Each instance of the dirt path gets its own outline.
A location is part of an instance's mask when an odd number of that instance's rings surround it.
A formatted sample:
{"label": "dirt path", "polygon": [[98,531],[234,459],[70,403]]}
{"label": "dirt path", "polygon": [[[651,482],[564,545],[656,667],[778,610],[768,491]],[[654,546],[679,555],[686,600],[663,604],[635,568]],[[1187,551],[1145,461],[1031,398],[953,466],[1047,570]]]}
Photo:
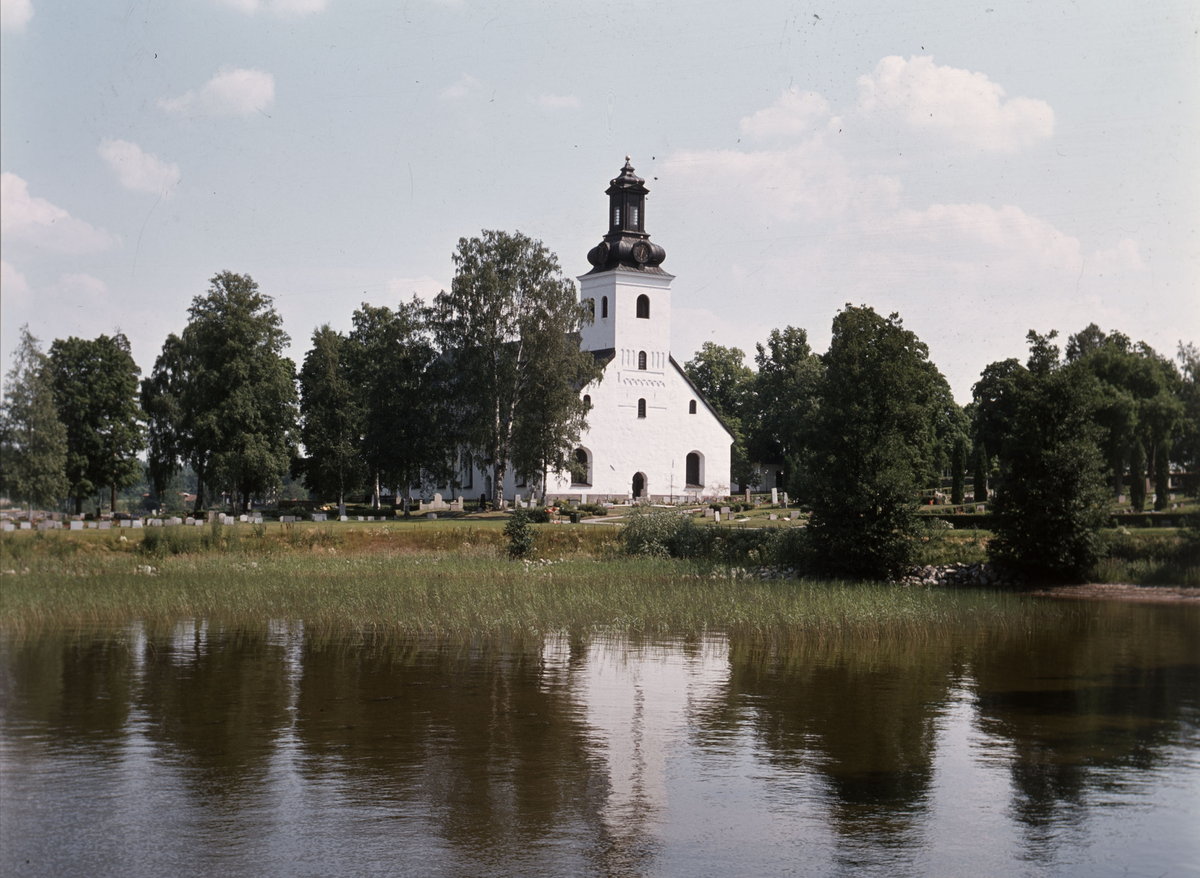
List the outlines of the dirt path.
{"label": "dirt path", "polygon": [[1125,584],[1086,584],[1082,585],[1050,587],[1031,591],[1034,595],[1064,599],[1085,600],[1103,600],[1148,603],[1178,603],[1193,604],[1200,603],[1200,588],[1194,588],[1167,586],[1140,586]]}

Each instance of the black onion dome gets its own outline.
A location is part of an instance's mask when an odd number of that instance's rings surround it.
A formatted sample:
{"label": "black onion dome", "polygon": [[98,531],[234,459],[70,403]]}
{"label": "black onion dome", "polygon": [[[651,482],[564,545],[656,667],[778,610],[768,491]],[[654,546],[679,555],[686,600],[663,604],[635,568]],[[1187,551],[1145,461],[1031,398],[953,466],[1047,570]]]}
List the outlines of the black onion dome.
{"label": "black onion dome", "polygon": [[665,249],[649,241],[649,235],[645,230],[645,200],[648,193],[644,179],[637,176],[630,162],[630,157],[626,155],[626,162],[619,175],[611,181],[606,193],[610,197],[609,216],[610,227],[602,242],[588,253],[588,261],[593,267],[591,274],[617,269],[632,270],[662,274],[661,264],[665,259]]}

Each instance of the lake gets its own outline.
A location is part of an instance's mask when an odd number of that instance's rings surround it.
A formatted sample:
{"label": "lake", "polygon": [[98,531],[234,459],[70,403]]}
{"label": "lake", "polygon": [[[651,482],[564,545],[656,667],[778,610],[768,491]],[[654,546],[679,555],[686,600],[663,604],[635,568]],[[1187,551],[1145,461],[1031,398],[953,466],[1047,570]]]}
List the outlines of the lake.
{"label": "lake", "polygon": [[579,633],[540,641],[464,642],[308,628],[285,621],[253,628],[193,620],[169,628],[31,632],[0,635],[0,868],[4,875],[173,876],[204,875],[888,875],[1196,875],[1200,861],[1200,607],[1093,603],[1065,604],[1061,621],[1031,630],[962,630],[930,642],[863,636],[806,641],[801,631],[786,643],[706,634],[656,639]]}

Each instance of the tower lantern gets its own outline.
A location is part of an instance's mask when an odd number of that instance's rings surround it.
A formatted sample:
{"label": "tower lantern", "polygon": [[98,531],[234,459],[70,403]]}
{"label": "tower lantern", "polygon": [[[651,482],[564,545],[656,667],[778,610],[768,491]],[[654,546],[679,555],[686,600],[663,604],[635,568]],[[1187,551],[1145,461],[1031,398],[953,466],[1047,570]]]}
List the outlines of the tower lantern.
{"label": "tower lantern", "polygon": [[645,230],[645,203],[648,192],[644,180],[636,175],[627,155],[626,161],[618,177],[611,180],[606,193],[609,197],[609,229],[602,242],[589,252],[588,259],[593,266],[592,273],[610,271],[620,266],[645,271],[656,271],[665,258],[665,249],[649,241],[649,235]]}

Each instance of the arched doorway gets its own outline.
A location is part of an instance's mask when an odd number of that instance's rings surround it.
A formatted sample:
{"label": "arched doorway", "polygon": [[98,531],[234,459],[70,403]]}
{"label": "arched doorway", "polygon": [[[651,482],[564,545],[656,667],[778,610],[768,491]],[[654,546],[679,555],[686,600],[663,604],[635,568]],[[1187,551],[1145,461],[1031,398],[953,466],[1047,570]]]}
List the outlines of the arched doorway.
{"label": "arched doorway", "polygon": [[635,499],[639,499],[645,496],[646,488],[646,477],[644,473],[639,472],[634,475],[632,483],[632,494]]}

